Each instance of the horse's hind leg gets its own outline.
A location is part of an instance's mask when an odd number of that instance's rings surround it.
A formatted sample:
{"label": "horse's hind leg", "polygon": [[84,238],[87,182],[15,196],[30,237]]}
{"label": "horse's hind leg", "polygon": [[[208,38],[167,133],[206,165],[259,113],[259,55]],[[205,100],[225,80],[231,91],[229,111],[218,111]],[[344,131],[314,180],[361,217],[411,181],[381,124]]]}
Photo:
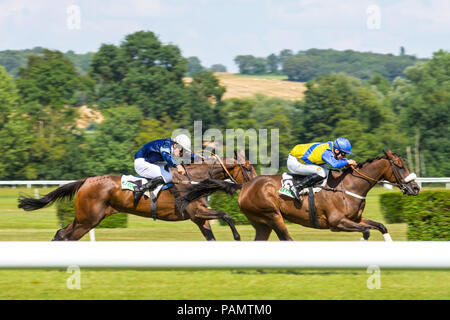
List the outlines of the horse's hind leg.
{"label": "horse's hind leg", "polygon": [[276,233],[280,241],[293,241],[292,237],[290,236],[282,216],[280,213],[275,213],[272,217],[269,222],[271,226]]}
{"label": "horse's hind leg", "polygon": [[75,218],[74,222],[73,229],[67,236],[67,240],[74,241],[81,239],[84,235],[94,228],[106,217],[116,212],[116,210],[102,202],[97,201],[91,201],[89,199],[78,197],[75,203]]}
{"label": "horse's hind leg", "polygon": [[81,238],[94,227],[90,226],[90,224],[84,224],[78,223],[76,219],[74,219],[71,223],[64,228],[58,230],[54,237],[51,241],[73,241],[78,240]]}
{"label": "horse's hind leg", "polygon": [[250,222],[254,228],[256,232],[254,240],[257,241],[267,241],[269,238],[272,228],[266,224],[250,220]]}
{"label": "horse's hind leg", "polygon": [[52,240],[53,241],[64,241],[68,240],[68,236],[73,230],[73,228],[76,222],[75,223],[75,219],[65,227],[58,230]]}

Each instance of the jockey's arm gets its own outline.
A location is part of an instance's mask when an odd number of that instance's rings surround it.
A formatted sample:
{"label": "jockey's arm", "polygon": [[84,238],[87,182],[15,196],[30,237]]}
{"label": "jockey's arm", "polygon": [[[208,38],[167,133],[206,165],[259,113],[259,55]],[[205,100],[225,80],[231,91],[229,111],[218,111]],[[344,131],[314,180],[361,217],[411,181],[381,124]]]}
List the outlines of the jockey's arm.
{"label": "jockey's arm", "polygon": [[160,152],[163,159],[172,167],[176,167],[179,165],[171,155],[170,151],[170,147],[164,146],[160,148]]}
{"label": "jockey's arm", "polygon": [[162,150],[161,154],[164,160],[172,167],[176,168],[178,173],[182,175],[186,174],[185,173],[185,170],[182,165],[178,164],[172,157],[169,152],[163,151]]}
{"label": "jockey's arm", "polygon": [[339,169],[344,167],[349,164],[349,161],[345,158],[341,160],[336,159],[333,154],[331,150],[325,150],[322,155],[322,160],[326,162],[327,164],[333,168]]}

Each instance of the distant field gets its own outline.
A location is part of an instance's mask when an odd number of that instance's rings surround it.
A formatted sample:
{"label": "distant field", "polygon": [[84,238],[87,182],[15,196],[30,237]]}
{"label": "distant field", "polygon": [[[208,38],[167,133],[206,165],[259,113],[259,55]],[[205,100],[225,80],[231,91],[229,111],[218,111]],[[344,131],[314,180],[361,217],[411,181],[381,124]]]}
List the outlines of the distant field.
{"label": "distant field", "polygon": [[[214,73],[219,80],[221,85],[226,86],[226,92],[222,99],[237,98],[242,98],[251,97],[256,94],[263,94],[270,97],[276,97],[293,101],[303,99],[306,88],[304,83],[298,82],[286,81],[287,77],[283,75],[243,75],[236,73]],[[77,119],[77,127],[85,129],[92,123],[101,123],[104,119],[103,115],[98,110],[94,110],[85,105],[78,108],[79,116]],[[193,80],[190,78],[183,78],[187,84]]]}
{"label": "distant field", "polygon": [[[185,271],[117,270],[103,270],[81,269],[81,290],[70,290],[65,286],[70,275],[64,270],[38,270],[0,270],[0,299],[181,299],[346,299],[450,299],[450,272],[443,270],[437,271],[381,270],[381,289],[369,290],[366,285],[369,274],[364,270],[303,270],[299,269],[259,270],[249,269]],[[0,241],[47,241],[52,238],[58,227],[54,206],[31,212],[25,212],[17,208],[17,196],[20,191],[34,195],[34,189],[22,189],[0,188]],[[96,237],[98,241],[134,241],[139,240],[162,241],[205,241],[194,223],[189,221],[181,222],[163,222],[129,215],[128,229],[96,229]],[[294,239],[299,241],[324,240],[341,240],[358,241],[362,235],[358,233],[334,233],[327,230],[316,230],[288,223],[288,228]],[[364,216],[383,222],[378,203],[378,195],[388,190],[376,187],[369,193]],[[406,240],[406,224],[392,224],[387,226],[394,240]],[[228,227],[213,223],[212,227],[217,240],[232,240],[232,234]],[[252,226],[237,226],[243,240],[253,240],[254,232]],[[372,232],[371,240],[382,241],[382,236],[377,232]],[[38,189],[41,195],[55,188]],[[270,240],[278,240],[272,233]],[[144,256],[153,252],[142,252]],[[302,252],[292,252],[300,256]],[[89,240],[87,235],[82,240]]]}
{"label": "distant field", "polygon": [[[227,90],[222,99],[251,97],[255,94],[263,94],[272,97],[276,97],[291,100],[302,100],[306,89],[304,83],[298,82],[287,81],[285,76],[279,75],[245,75],[230,73],[215,73],[219,80],[221,85],[225,86]],[[186,77],[186,82],[190,82],[190,79]]]}

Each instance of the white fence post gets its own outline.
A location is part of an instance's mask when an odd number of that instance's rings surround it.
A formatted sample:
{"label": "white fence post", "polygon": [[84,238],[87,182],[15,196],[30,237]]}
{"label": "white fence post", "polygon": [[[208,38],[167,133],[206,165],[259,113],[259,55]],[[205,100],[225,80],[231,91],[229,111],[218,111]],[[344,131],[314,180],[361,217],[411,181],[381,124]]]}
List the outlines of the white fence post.
{"label": "white fence post", "polygon": [[89,232],[90,241],[96,241],[95,236],[95,229],[91,229]]}

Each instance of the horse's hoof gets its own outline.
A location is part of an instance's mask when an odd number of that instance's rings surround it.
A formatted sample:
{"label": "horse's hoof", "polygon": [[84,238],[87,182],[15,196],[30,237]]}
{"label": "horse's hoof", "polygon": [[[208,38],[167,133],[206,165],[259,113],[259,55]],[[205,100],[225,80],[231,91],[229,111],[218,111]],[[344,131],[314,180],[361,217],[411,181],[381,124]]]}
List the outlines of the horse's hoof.
{"label": "horse's hoof", "polygon": [[385,233],[384,235],[383,233],[384,240],[387,242],[391,242],[393,241],[389,233]]}

